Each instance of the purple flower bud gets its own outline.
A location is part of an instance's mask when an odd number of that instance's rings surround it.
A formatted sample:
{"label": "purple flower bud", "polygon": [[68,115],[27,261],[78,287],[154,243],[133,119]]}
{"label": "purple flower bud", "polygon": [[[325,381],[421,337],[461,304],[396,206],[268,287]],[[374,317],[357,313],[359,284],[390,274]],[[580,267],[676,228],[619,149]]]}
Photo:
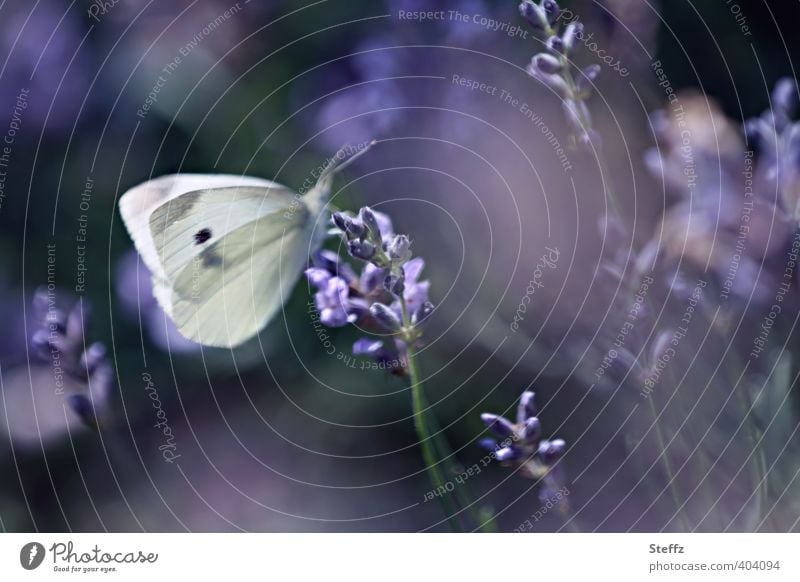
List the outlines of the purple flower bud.
{"label": "purple flower bud", "polygon": [[388,244],[386,249],[388,254],[391,259],[404,263],[411,260],[410,241],[406,235],[395,235]]}
{"label": "purple flower bud", "polygon": [[345,235],[348,240],[353,239],[363,238],[366,232],[366,229],[364,225],[360,220],[354,219],[344,213],[338,212],[332,215],[333,222]]}
{"label": "purple flower bud", "polygon": [[562,67],[561,61],[552,55],[545,53],[539,53],[533,57],[532,64],[545,75],[550,75],[560,73],[563,67]]}
{"label": "purple flower bud", "polygon": [[105,345],[100,342],[94,342],[82,355],[80,361],[81,370],[89,375],[92,375],[99,365],[105,362],[107,351]]}
{"label": "purple flower bud", "polygon": [[549,23],[546,11],[540,6],[529,0],[524,0],[519,6],[520,13],[536,31],[543,31],[548,27]]}
{"label": "purple flower bud", "polygon": [[542,460],[545,464],[550,465],[557,461],[562,455],[566,447],[565,441],[561,439],[555,439],[551,441],[544,440],[540,443],[538,452]]}
{"label": "purple flower bud", "polygon": [[551,36],[547,41],[547,45],[548,49],[554,53],[560,54],[564,54],[564,44],[562,38],[558,36]]}
{"label": "purple flower bud", "polygon": [[33,335],[31,339],[31,345],[39,357],[46,358],[50,355],[50,351],[52,346],[49,340],[48,332],[44,330],[37,330]]}
{"label": "purple flower bud", "polygon": [[744,130],[746,138],[748,142],[760,143],[766,139],[763,119],[759,118],[747,120],[744,125]]}
{"label": "purple flower bud", "polygon": [[537,411],[534,400],[535,400],[535,393],[532,391],[525,391],[521,396],[518,407],[517,414],[517,422],[520,424],[524,423],[527,419],[536,415]]}
{"label": "purple flower bud", "polygon": [[775,113],[775,123],[778,130],[782,130],[791,120],[798,102],[798,95],[796,81],[789,77],[778,80],[772,93],[773,106]]}
{"label": "purple flower bud", "polygon": [[501,462],[510,461],[519,458],[521,455],[521,451],[517,448],[512,446],[508,446],[497,450],[496,454],[496,458]]}
{"label": "purple flower bud", "polygon": [[377,241],[381,241],[381,232],[379,224],[374,212],[371,208],[365,206],[360,209],[359,214],[359,218],[363,224],[368,229],[370,237]]}
{"label": "purple flower bud", "polygon": [[355,258],[368,261],[374,257],[376,253],[376,246],[365,240],[354,239],[348,242],[348,253]]}
{"label": "purple flower bud", "polygon": [[384,287],[388,292],[398,296],[403,295],[405,288],[405,277],[402,271],[398,272],[391,272],[384,278]]}
{"label": "purple flower bud", "polygon": [[389,216],[383,213],[375,211],[371,211],[377,223],[380,235],[380,239],[384,241],[389,241],[394,235],[393,225]]}
{"label": "purple flower bud", "polygon": [[561,12],[559,7],[557,3],[553,0],[544,0],[542,6],[546,13],[548,22],[551,26],[557,22],[559,18]]}
{"label": "purple flower bud", "polygon": [[583,39],[584,25],[579,22],[571,22],[566,28],[562,36],[563,48],[563,53],[566,55],[570,55],[573,53],[576,46],[576,40],[580,41]]}
{"label": "purple flower bud", "polygon": [[501,438],[506,438],[514,436],[514,425],[508,420],[501,416],[489,413],[483,413],[481,416],[481,420],[486,424],[487,428]]}
{"label": "purple flower bud", "polygon": [[538,418],[534,417],[529,417],[525,422],[524,427],[522,433],[522,438],[527,441],[532,441],[536,440],[540,436],[541,430],[541,424]]}
{"label": "purple flower bud", "polygon": [[69,395],[66,400],[71,409],[76,413],[84,425],[94,430],[98,429],[98,424],[91,401],[84,395]]}
{"label": "purple flower bud", "polygon": [[352,221],[352,219],[343,213],[337,212],[332,214],[332,219],[336,227],[342,231],[346,233]]}
{"label": "purple flower bud", "polygon": [[375,319],[388,331],[393,332],[399,331],[401,324],[400,318],[397,315],[391,308],[381,303],[375,303],[370,306],[370,312]]}
{"label": "purple flower bud", "polygon": [[559,97],[564,98],[568,97],[570,93],[570,90],[563,78],[559,75],[555,74],[545,74],[537,67],[535,62],[532,59],[526,70],[530,76],[544,84],[556,93]]}

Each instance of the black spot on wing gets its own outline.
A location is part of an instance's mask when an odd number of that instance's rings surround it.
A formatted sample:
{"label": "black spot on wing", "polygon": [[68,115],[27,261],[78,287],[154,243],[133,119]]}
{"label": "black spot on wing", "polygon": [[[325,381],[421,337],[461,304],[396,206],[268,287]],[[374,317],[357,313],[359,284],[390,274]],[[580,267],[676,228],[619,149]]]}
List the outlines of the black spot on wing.
{"label": "black spot on wing", "polygon": [[195,245],[199,245],[203,244],[212,238],[212,231],[208,228],[203,228],[194,234]]}

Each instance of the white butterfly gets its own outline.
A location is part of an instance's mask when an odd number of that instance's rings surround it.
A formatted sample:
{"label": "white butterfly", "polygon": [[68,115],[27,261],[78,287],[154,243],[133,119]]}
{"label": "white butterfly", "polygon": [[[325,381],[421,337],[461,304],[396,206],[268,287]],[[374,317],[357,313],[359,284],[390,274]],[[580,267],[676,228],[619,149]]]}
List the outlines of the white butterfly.
{"label": "white butterfly", "polygon": [[290,295],[310,255],[321,246],[326,235],[329,213],[327,206],[333,175],[364,152],[365,148],[337,167],[331,162],[321,174],[315,186],[303,196],[278,183],[254,177],[230,175],[178,174],[159,177],[132,188],[121,197],[119,205],[124,223],[153,278],[153,292],[166,314],[172,318],[181,334],[194,341],[210,346],[233,347],[254,336],[270,321]]}

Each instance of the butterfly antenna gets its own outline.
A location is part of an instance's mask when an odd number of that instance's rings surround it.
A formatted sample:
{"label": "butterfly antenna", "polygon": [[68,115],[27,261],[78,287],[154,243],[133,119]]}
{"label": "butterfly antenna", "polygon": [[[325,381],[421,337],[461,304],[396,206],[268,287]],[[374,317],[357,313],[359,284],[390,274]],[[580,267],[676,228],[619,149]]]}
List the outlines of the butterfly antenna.
{"label": "butterfly antenna", "polygon": [[344,148],[339,149],[333,160],[323,171],[318,179],[318,183],[320,183],[324,180],[332,177],[342,171],[368,151],[371,147],[377,143],[377,140],[372,140],[363,148],[348,158],[342,158],[343,162],[338,162],[340,155],[344,150]]}

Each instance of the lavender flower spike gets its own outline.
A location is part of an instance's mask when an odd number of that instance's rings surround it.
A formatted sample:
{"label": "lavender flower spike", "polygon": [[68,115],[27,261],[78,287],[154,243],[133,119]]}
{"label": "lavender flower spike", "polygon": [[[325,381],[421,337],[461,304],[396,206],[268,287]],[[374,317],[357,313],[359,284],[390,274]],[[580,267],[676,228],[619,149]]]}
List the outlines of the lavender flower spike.
{"label": "lavender flower spike", "polygon": [[353,346],[354,354],[373,358],[379,367],[398,375],[406,375],[408,349],[418,342],[422,335],[421,326],[435,308],[428,300],[429,282],[419,280],[425,262],[420,258],[412,258],[410,238],[402,234],[395,235],[390,217],[363,206],[356,217],[345,213],[335,213],[332,218],[334,225],[338,228],[347,247],[349,256],[364,264],[361,273],[357,275],[351,266],[343,262],[332,251],[322,251],[313,257],[312,264],[305,272],[308,281],[317,289],[314,298],[320,322],[329,327],[342,327],[357,322],[360,328],[376,334],[391,335],[391,339],[360,338]]}
{"label": "lavender flower spike", "polygon": [[500,440],[492,439],[482,439],[479,443],[482,447],[491,450],[495,458],[503,464],[519,469],[522,475],[540,481],[540,496],[545,495],[550,488],[561,479],[559,461],[566,449],[566,443],[563,439],[541,440],[541,422],[535,415],[534,392],[527,391],[522,394],[517,410],[517,422],[513,423],[502,416],[488,413],[481,414],[481,419]]}
{"label": "lavender flower spike", "polygon": [[97,430],[110,416],[110,406],[115,377],[113,368],[108,359],[105,345],[97,341],[84,350],[86,330],[90,327],[88,306],[84,307],[82,303],[76,303],[68,313],[58,307],[55,296],[43,288],[36,292],[34,299],[34,311],[39,319],[40,328],[33,333],[30,343],[38,357],[46,361],[52,361],[53,356],[59,358],[63,371],[80,386],[78,392],[68,394],[65,398],[66,403],[87,427]]}

